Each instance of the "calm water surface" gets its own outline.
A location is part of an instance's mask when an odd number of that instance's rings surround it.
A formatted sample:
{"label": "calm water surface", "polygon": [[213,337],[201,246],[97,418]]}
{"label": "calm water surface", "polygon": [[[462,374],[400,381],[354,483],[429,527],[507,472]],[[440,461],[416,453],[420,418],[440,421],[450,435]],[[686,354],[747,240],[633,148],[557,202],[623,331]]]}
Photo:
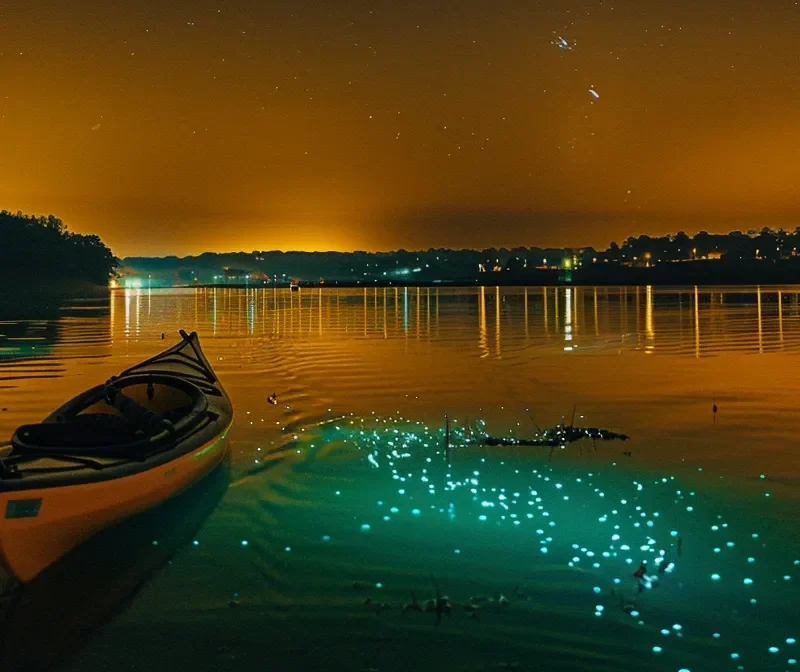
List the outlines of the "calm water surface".
{"label": "calm water surface", "polygon": [[[2,625],[6,669],[125,670],[457,670],[793,670],[799,657],[800,526],[794,514],[800,494],[800,418],[795,407],[800,358],[800,287],[758,289],[542,288],[307,290],[144,290],[113,293],[111,299],[40,306],[18,297],[0,302],[0,437],[41,418],[60,402],[173,342],[178,328],[195,329],[236,407],[229,465],[180,498],[95,540],[3,608]],[[455,444],[464,425],[483,419],[491,433],[525,435],[573,416],[576,423],[627,432],[627,443],[574,444],[550,457],[545,449],[455,447],[444,456],[444,415],[451,417]],[[453,605],[449,616],[424,611],[438,587]],[[648,560],[642,593],[632,572]],[[265,401],[275,391],[280,405]]]}

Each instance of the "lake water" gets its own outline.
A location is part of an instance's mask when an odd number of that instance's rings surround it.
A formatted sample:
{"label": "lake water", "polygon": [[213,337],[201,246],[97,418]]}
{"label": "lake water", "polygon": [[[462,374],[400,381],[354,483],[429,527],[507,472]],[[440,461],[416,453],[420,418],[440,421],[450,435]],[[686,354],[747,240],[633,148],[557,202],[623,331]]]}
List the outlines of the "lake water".
{"label": "lake water", "polygon": [[[795,407],[800,369],[800,287],[681,289],[647,288],[484,288],[461,289],[143,290],[116,291],[109,300],[43,306],[20,297],[0,301],[0,434],[8,437],[18,425],[39,420],[63,400],[173,343],[179,328],[195,331],[236,407],[227,467],[181,497],[96,539],[7,604],[1,618],[6,669],[121,670],[502,670],[785,670],[800,660],[800,533],[800,417]],[[493,435],[531,436],[539,428],[573,420],[575,424],[627,433],[628,442],[577,442],[562,450],[462,446],[464,429],[483,421]],[[438,622],[426,601],[436,598],[436,586],[453,606]],[[444,415],[450,418],[452,449],[444,454]],[[632,575],[647,560],[644,580]]]}

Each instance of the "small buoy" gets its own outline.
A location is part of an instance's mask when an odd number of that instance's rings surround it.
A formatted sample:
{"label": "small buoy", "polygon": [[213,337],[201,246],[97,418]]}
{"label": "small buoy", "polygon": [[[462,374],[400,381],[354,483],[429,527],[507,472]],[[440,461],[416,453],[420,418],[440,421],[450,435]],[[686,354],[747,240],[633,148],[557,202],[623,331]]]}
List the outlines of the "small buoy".
{"label": "small buoy", "polygon": [[165,340],[166,335],[165,334],[163,331],[161,334],[161,340]]}

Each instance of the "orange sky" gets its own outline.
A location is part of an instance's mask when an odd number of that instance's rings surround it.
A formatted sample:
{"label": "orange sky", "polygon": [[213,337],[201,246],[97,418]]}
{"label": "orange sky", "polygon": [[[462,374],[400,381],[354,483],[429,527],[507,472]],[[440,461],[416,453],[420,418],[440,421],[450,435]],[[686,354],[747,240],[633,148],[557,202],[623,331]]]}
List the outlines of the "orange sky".
{"label": "orange sky", "polygon": [[781,223],[793,228],[800,203],[800,80],[797,76],[800,9],[791,3],[679,3],[660,8],[641,2],[404,2],[345,1],[325,6],[256,1],[136,2],[136,8],[94,0],[40,3],[12,0],[0,7],[0,208],[58,215],[75,231],[99,233],[119,256],[262,249],[369,249],[534,245],[605,245],[628,235]]}

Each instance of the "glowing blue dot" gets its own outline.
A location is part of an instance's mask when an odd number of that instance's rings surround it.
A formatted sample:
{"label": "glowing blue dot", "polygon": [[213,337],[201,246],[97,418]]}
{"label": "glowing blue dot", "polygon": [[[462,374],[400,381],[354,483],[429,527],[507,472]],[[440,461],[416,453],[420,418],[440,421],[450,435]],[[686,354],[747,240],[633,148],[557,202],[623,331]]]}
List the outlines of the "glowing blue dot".
{"label": "glowing blue dot", "polygon": [[787,663],[791,665],[795,665],[797,664],[797,660],[793,658],[789,658],[791,659],[788,659]]}
{"label": "glowing blue dot", "polygon": [[770,653],[774,654],[779,652],[779,648],[774,646],[770,646],[768,650]]}
{"label": "glowing blue dot", "polygon": [[461,550],[459,549],[454,549],[454,553],[456,554],[460,554],[461,552]]}
{"label": "glowing blue dot", "polygon": [[653,652],[657,654],[662,652],[663,649],[659,646],[653,646],[652,649]]}
{"label": "glowing blue dot", "polygon": [[600,612],[604,611],[604,606],[602,605],[596,605],[595,609]]}
{"label": "glowing blue dot", "polygon": [[594,588],[593,586],[593,591],[595,594],[599,594],[601,592],[601,588],[597,586],[595,586]]}
{"label": "glowing blue dot", "polygon": [[786,644],[791,645],[795,644],[796,643],[796,639],[790,637],[785,640]]}
{"label": "glowing blue dot", "polygon": [[421,513],[420,509],[416,508],[415,508],[413,509],[412,509],[411,513],[416,516],[421,514]]}
{"label": "glowing blue dot", "polygon": [[753,579],[749,578],[745,578],[743,581],[744,585],[752,585],[753,583]]}
{"label": "glowing blue dot", "polygon": [[677,537],[678,535],[678,531],[674,530],[673,529],[670,533],[671,536],[673,537]]}
{"label": "glowing blue dot", "polygon": [[375,586],[378,590],[379,589],[383,588],[383,584],[380,582],[379,582],[375,584]]}
{"label": "glowing blue dot", "polygon": [[736,660],[740,658],[740,656],[739,654],[734,652],[735,653],[731,653],[730,658]]}
{"label": "glowing blue dot", "polygon": [[726,543],[727,547],[732,548],[735,546],[735,543],[731,541],[730,541]]}
{"label": "glowing blue dot", "polygon": [[784,575],[783,578],[784,581],[788,581],[791,580],[791,576],[789,575]]}
{"label": "glowing blue dot", "polygon": [[541,552],[545,554],[549,553],[548,552],[548,550],[546,546],[542,546],[540,549]]}
{"label": "glowing blue dot", "polygon": [[748,557],[747,560],[747,562],[751,564],[755,562],[755,558],[753,557]]}
{"label": "glowing blue dot", "polygon": [[248,541],[246,540],[242,540],[241,543],[242,546],[248,546]]}
{"label": "glowing blue dot", "polygon": [[676,631],[678,631],[682,630],[682,626],[679,624],[675,624],[671,627]]}
{"label": "glowing blue dot", "polygon": [[335,495],[339,496],[341,493],[341,492],[337,490],[335,493]]}
{"label": "glowing blue dot", "polygon": [[331,540],[331,536],[329,535],[323,535],[322,540],[325,542],[327,542]]}
{"label": "glowing blue dot", "polygon": [[372,528],[371,527],[369,524],[365,523],[361,525],[361,531],[364,532],[368,531]]}
{"label": "glowing blue dot", "polygon": [[487,516],[483,514],[482,514],[477,518],[481,521],[485,521],[487,520]]}
{"label": "glowing blue dot", "polygon": [[721,637],[720,633],[716,633],[716,632],[711,636],[715,639],[719,639]]}
{"label": "glowing blue dot", "polygon": [[194,539],[193,544],[194,546],[198,546],[199,545],[199,541],[195,540]]}
{"label": "glowing blue dot", "polygon": [[286,551],[284,552],[289,552],[291,551],[291,547],[290,546],[286,546],[284,550]]}
{"label": "glowing blue dot", "polygon": [[711,576],[712,581],[719,581],[721,578],[721,576],[717,573],[713,573]]}

